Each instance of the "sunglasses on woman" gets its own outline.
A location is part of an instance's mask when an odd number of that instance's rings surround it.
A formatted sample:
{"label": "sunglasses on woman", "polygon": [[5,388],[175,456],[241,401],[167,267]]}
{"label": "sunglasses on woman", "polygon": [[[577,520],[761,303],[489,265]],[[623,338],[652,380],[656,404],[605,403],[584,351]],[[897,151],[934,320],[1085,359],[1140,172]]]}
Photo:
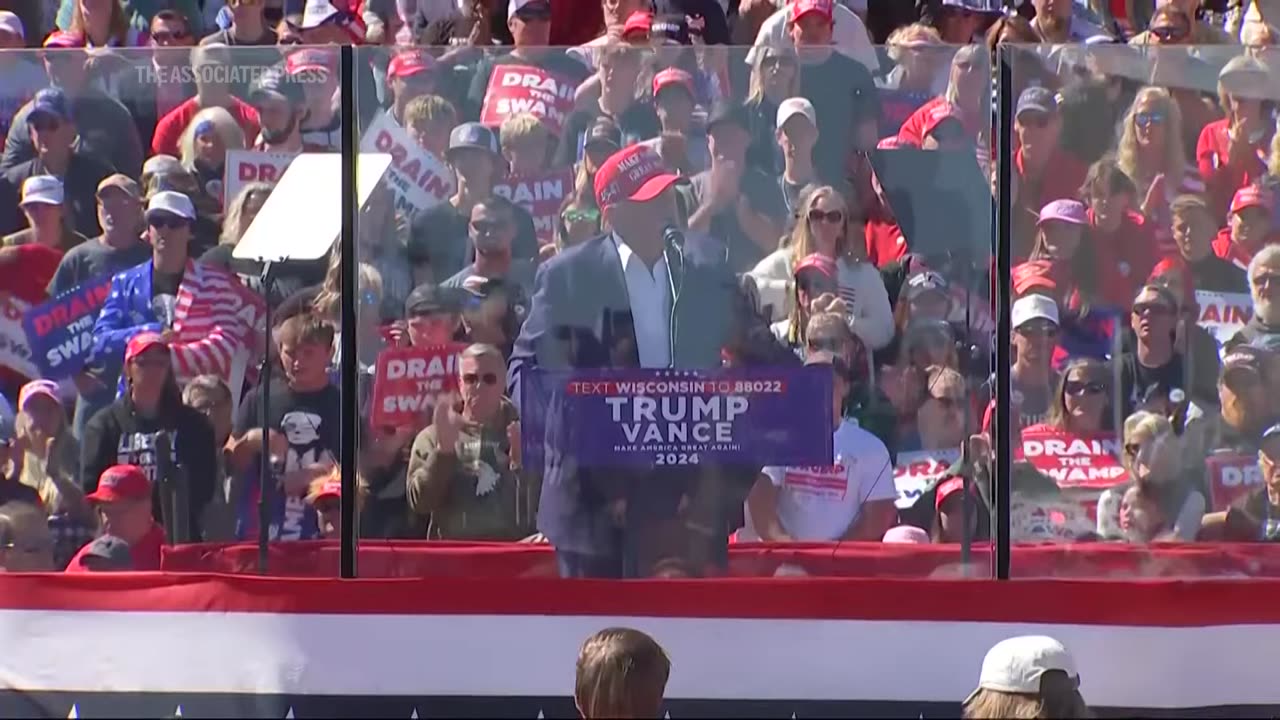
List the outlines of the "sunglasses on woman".
{"label": "sunglasses on woman", "polygon": [[1065,386],[1065,390],[1066,394],[1072,396],[1095,395],[1104,393],[1106,389],[1105,383],[1095,382],[1068,381]]}
{"label": "sunglasses on woman", "polygon": [[810,222],[825,222],[833,224],[838,224],[843,222],[844,218],[844,212],[839,210],[825,211],[818,209],[812,209],[808,212],[807,217]]}
{"label": "sunglasses on woman", "polygon": [[1166,116],[1163,112],[1153,111],[1147,112],[1140,112],[1135,115],[1134,120],[1136,125],[1141,128],[1147,128],[1156,125],[1161,125],[1166,121]]}
{"label": "sunglasses on woman", "polygon": [[1167,42],[1181,39],[1190,33],[1186,27],[1169,25],[1150,28],[1150,33],[1162,41]]}

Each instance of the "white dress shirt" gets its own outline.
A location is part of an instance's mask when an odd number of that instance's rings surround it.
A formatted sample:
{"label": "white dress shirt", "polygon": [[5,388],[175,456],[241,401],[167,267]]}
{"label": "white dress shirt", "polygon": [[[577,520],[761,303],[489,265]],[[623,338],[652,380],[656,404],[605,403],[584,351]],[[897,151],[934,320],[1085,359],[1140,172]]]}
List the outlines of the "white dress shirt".
{"label": "white dress shirt", "polygon": [[644,368],[669,368],[672,355],[669,335],[672,300],[666,260],[662,258],[650,269],[642,259],[638,257],[624,240],[614,233],[613,240],[621,263],[632,314],[640,364]]}

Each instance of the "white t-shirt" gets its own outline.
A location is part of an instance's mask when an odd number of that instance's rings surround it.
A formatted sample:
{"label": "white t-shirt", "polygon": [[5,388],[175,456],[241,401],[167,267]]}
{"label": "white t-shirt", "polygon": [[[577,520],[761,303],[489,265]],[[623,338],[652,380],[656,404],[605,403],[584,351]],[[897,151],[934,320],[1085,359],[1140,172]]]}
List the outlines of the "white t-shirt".
{"label": "white t-shirt", "polygon": [[798,541],[831,541],[841,539],[855,521],[864,503],[880,500],[894,501],[896,493],[890,456],[884,444],[872,434],[860,428],[856,421],[846,418],[834,432],[834,467],[766,467],[762,471],[778,489],[777,512],[780,523],[789,536]]}

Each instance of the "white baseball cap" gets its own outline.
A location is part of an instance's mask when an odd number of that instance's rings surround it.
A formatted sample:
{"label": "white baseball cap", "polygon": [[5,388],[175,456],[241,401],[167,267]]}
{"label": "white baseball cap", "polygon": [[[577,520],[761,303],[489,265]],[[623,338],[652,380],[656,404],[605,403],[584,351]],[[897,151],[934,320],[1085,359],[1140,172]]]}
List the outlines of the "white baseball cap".
{"label": "white baseball cap", "polygon": [[809,100],[801,97],[792,97],[784,100],[779,106],[776,117],[776,128],[780,130],[790,118],[798,114],[804,116],[816,129],[817,125],[815,109]]}
{"label": "white baseball cap", "polygon": [[1053,299],[1043,295],[1033,294],[1025,296],[1014,302],[1011,311],[1011,320],[1012,328],[1017,329],[1027,322],[1037,319],[1047,319],[1056,325],[1060,324],[1059,311],[1056,303]]}
{"label": "white baseball cap", "polygon": [[26,179],[22,184],[21,205],[40,204],[61,205],[64,201],[64,185],[57,177],[49,175],[34,175]]}
{"label": "white baseball cap", "polygon": [[20,39],[25,40],[25,32],[24,27],[20,19],[15,13],[8,11],[0,11],[0,31],[11,33]]}
{"label": "white baseball cap", "polygon": [[965,701],[966,705],[983,689],[1008,693],[1039,694],[1042,675],[1049,671],[1062,671],[1078,684],[1079,676],[1074,660],[1068,650],[1056,639],[1046,636],[1019,636],[1000,641],[988,651],[983,661],[978,686]]}
{"label": "white baseball cap", "polygon": [[173,191],[161,191],[153,195],[149,200],[145,214],[149,216],[155,212],[164,212],[178,216],[188,220],[195,220],[196,216],[192,201],[185,194]]}

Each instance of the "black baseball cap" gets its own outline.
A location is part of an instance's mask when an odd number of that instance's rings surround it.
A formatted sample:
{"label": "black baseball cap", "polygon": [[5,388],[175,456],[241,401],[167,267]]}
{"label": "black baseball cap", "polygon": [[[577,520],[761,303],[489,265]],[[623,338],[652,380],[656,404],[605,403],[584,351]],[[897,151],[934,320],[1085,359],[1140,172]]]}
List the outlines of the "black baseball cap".
{"label": "black baseball cap", "polygon": [[457,314],[461,313],[464,302],[461,291],[450,288],[441,287],[433,283],[425,283],[418,286],[410,293],[405,302],[405,317],[425,316],[435,314]]}
{"label": "black baseball cap", "polygon": [[745,130],[749,128],[749,114],[744,104],[730,101],[720,100],[714,104],[708,117],[707,128],[708,132],[712,132],[719,125],[726,123],[732,123]]}

